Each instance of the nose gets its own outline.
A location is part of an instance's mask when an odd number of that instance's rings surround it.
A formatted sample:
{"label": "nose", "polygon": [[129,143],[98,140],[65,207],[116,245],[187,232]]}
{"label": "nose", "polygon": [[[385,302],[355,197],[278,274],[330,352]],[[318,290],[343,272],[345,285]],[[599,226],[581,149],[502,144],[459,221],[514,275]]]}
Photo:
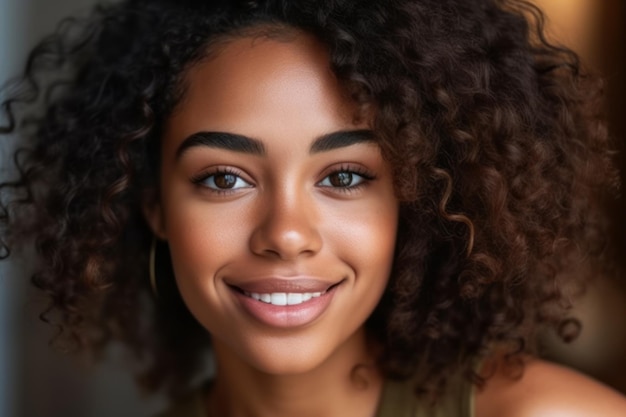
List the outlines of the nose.
{"label": "nose", "polygon": [[250,236],[250,250],[257,255],[285,260],[294,260],[303,256],[312,256],[320,251],[322,244],[322,238],[317,227],[317,218],[315,205],[306,192],[290,192],[284,191],[269,195],[263,200],[259,209],[257,225]]}

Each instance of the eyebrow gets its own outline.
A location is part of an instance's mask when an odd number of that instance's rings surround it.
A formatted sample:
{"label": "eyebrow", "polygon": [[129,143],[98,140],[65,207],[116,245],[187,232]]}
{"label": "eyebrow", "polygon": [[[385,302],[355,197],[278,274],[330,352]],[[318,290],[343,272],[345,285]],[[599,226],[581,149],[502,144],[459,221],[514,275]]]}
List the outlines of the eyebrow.
{"label": "eyebrow", "polygon": [[220,132],[197,132],[187,137],[178,148],[176,154],[176,158],[179,158],[191,148],[201,146],[223,149],[231,151],[261,156],[265,154],[265,147],[261,141],[241,135],[232,133]]}
{"label": "eyebrow", "polygon": [[356,144],[361,143],[375,142],[375,138],[374,133],[370,130],[362,129],[360,130],[342,131],[334,132],[324,135],[316,139],[311,146],[310,151],[311,154],[323,152]]}
{"label": "eyebrow", "polygon": [[[259,140],[242,135],[233,133],[221,132],[196,132],[185,139],[176,151],[176,158],[178,159],[191,148],[202,146],[261,156],[265,155],[266,151],[264,144]],[[310,154],[320,153],[361,143],[375,142],[375,136],[371,130],[363,129],[359,130],[354,130],[338,131],[323,135],[315,139],[309,150]]]}

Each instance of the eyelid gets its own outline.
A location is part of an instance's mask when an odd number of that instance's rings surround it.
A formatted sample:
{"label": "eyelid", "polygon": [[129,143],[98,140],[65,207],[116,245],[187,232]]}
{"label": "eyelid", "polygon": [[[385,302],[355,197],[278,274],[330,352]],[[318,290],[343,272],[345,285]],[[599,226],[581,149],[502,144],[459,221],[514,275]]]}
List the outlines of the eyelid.
{"label": "eyelid", "polygon": [[[372,181],[376,180],[376,176],[375,173],[359,164],[351,164],[343,163],[338,166],[336,165],[323,171],[322,175],[323,177],[315,184],[318,186],[335,191],[344,192],[354,191],[361,187],[365,186]],[[358,184],[342,187],[341,186],[337,187],[330,185],[320,185],[332,175],[338,173],[350,173],[363,178]]]}
{"label": "eyelid", "polygon": [[375,172],[358,163],[338,163],[340,164],[335,164],[323,170],[320,175],[321,178],[320,181],[325,178],[334,173],[343,172],[348,172],[356,174],[372,180],[377,178]]}
{"label": "eyelid", "polygon": [[[236,192],[239,190],[251,188],[255,186],[253,182],[245,172],[237,168],[230,166],[217,166],[215,167],[210,167],[191,177],[190,180],[195,186],[200,187],[209,192],[220,194],[227,194]],[[223,175],[231,175],[244,182],[248,185],[247,186],[232,188],[220,188],[208,186],[202,183],[211,177],[222,174]]]}

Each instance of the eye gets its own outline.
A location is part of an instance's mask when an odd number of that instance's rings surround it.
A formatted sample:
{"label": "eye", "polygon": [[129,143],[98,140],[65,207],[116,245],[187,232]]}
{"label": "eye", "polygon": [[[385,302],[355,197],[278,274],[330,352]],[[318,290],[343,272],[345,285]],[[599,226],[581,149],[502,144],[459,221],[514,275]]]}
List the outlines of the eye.
{"label": "eye", "polygon": [[192,182],[199,185],[218,192],[229,191],[246,188],[251,188],[252,186],[249,182],[245,181],[238,173],[227,170],[222,170],[210,173],[204,173],[197,178],[192,179]]}
{"label": "eye", "polygon": [[342,189],[351,189],[365,184],[369,181],[373,180],[374,176],[361,172],[355,172],[353,169],[341,169],[333,172],[328,175],[318,183],[318,186]]}

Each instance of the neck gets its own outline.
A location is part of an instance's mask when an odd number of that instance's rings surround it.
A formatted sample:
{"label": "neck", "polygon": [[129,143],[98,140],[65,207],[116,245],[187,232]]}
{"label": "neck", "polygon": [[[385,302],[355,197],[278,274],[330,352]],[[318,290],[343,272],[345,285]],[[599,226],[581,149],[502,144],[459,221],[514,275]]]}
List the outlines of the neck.
{"label": "neck", "polygon": [[210,415],[234,417],[284,417],[289,416],[314,417],[374,417],[382,390],[382,378],[375,366],[374,356],[367,346],[364,330],[360,330],[350,338],[320,365],[306,372],[287,375],[273,375],[262,372],[241,361],[225,346],[214,340],[214,348],[217,366],[217,373],[208,398],[208,408],[213,411]]}

